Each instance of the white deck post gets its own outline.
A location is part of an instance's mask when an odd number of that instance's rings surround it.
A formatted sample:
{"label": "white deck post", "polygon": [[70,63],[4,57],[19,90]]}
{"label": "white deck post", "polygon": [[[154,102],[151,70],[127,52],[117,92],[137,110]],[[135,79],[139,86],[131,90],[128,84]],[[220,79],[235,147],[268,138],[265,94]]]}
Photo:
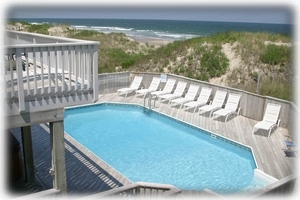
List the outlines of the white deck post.
{"label": "white deck post", "polygon": [[66,194],[67,192],[66,172],[65,155],[64,134],[64,130],[63,121],[57,121],[53,122],[50,122],[50,133],[51,143],[52,163],[52,169],[50,169],[50,172],[53,176],[53,187],[58,190],[60,190],[62,194]]}
{"label": "white deck post", "polygon": [[93,102],[96,102],[98,99],[98,45],[94,45],[93,62],[93,69],[92,73],[93,77]]}

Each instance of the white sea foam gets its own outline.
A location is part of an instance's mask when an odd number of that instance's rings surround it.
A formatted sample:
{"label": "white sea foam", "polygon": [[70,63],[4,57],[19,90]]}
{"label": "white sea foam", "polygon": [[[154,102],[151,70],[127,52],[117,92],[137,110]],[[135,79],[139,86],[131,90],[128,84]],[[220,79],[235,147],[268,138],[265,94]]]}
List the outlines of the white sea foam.
{"label": "white sea foam", "polygon": [[33,22],[29,24],[36,25],[48,24],[48,22],[40,22],[42,23],[37,22]]}
{"label": "white sea foam", "polygon": [[129,28],[112,26],[111,27],[107,26],[90,26],[74,25],[73,27],[76,29],[81,29],[93,30],[105,33],[117,32],[119,33],[121,32],[129,36],[136,37],[142,37],[155,38],[173,40],[182,40],[191,38],[196,37],[196,35],[188,34],[173,33],[156,31],[147,29],[148,30],[137,30],[133,28]]}
{"label": "white sea foam", "polygon": [[79,29],[87,28],[87,26],[81,25],[76,25],[72,27],[77,28],[81,28]]}

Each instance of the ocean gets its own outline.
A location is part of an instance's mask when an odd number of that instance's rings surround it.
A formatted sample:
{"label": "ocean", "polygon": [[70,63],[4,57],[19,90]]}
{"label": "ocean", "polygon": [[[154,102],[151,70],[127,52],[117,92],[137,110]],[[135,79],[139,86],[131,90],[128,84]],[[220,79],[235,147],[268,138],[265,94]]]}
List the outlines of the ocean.
{"label": "ocean", "polygon": [[234,31],[260,32],[279,33],[292,36],[293,30],[293,24],[277,24],[255,23],[227,22],[196,21],[170,20],[156,20],[122,19],[76,19],[42,18],[23,18],[21,19],[9,19],[16,21],[23,21],[34,24],[42,24],[46,23],[55,25],[62,24],[67,24],[77,29],[82,29],[93,30],[106,33],[115,32],[121,32],[129,36],[137,38],[140,37],[144,37],[156,39],[171,40],[183,40],[195,37],[211,35],[219,32]]}

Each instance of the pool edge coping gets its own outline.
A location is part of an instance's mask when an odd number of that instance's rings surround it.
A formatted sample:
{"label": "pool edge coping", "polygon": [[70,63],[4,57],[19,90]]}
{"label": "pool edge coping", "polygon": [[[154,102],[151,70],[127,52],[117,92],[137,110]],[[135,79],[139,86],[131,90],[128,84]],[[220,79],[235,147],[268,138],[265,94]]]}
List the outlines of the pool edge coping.
{"label": "pool edge coping", "polygon": [[[217,136],[223,139],[223,140],[227,140],[231,142],[247,148],[250,149],[255,165],[255,169],[259,169],[258,166],[255,156],[254,152],[251,146],[246,145],[234,140],[221,135],[217,133],[214,133],[206,129],[192,124],[176,118],[174,117],[158,111],[157,110],[149,109],[153,112],[155,112],[160,115],[167,117],[171,119],[187,125],[193,128],[200,129],[210,134],[212,136],[210,137]],[[73,109],[83,107],[91,106],[95,106],[103,104],[116,104],[136,106],[150,110],[142,105],[134,103],[127,103],[113,102],[109,102],[105,101],[107,102],[99,102],[76,106],[68,107],[64,108],[67,110],[68,109]]]}

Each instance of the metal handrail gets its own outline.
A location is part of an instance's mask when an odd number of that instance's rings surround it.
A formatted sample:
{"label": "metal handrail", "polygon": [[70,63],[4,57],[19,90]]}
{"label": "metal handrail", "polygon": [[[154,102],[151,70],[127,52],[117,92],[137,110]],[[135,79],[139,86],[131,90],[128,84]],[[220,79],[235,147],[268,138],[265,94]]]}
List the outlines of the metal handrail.
{"label": "metal handrail", "polygon": [[[154,99],[154,103],[153,106],[155,109],[155,103],[157,99],[157,95],[153,94],[155,95],[152,95],[151,92],[147,92],[144,97],[144,104],[143,104],[145,109],[146,107],[147,109],[146,104],[146,100],[148,97],[148,109],[151,110],[152,100]],[[155,100],[154,98],[155,97]]]}

